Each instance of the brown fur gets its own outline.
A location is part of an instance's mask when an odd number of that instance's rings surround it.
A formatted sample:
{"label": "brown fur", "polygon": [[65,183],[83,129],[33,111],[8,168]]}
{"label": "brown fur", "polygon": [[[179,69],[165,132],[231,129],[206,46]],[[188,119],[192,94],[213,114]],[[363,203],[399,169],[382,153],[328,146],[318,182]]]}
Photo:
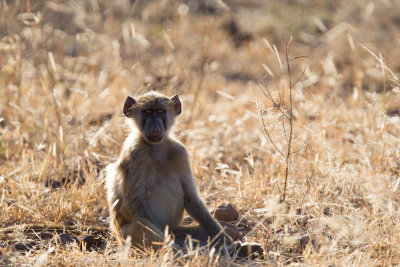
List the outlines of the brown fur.
{"label": "brown fur", "polygon": [[[139,97],[132,106],[124,107],[124,111],[129,110],[126,114],[131,126],[140,131],[133,130],[125,142],[117,162],[109,165],[106,171],[106,182],[107,196],[110,212],[110,225],[113,233],[120,242],[131,235],[133,244],[139,247],[157,247],[164,239],[164,233],[167,227],[175,237],[175,244],[182,245],[187,236],[190,235],[204,245],[208,240],[217,236],[221,242],[231,243],[231,239],[224,234],[221,226],[210,214],[198,194],[191,171],[187,151],[184,145],[167,135],[176,117],[180,112],[180,102],[178,97],[179,105],[179,113],[175,112],[177,108],[173,98],[168,98],[160,94],[152,92]],[[149,143],[143,136],[143,130],[141,126],[141,112],[146,109],[159,109],[164,109],[167,113],[167,119],[165,135],[160,143]],[[192,227],[179,226],[185,209],[200,225]]]}

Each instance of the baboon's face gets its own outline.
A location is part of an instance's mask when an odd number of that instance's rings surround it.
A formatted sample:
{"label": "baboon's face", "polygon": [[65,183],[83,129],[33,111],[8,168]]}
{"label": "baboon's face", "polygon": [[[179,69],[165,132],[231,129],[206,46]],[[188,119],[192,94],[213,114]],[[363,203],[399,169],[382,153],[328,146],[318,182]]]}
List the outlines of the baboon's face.
{"label": "baboon's face", "polygon": [[142,135],[147,142],[153,144],[160,143],[168,133],[169,130],[172,126],[175,117],[181,113],[181,103],[177,95],[169,98],[157,93],[151,92],[140,97],[137,101],[129,96],[125,102],[123,112],[126,117],[134,119],[135,122]]}
{"label": "baboon's face", "polygon": [[161,142],[166,133],[168,128],[167,121],[167,111],[161,108],[153,109],[148,108],[141,111],[141,128],[143,129],[142,133],[146,140],[150,143],[157,143]]}

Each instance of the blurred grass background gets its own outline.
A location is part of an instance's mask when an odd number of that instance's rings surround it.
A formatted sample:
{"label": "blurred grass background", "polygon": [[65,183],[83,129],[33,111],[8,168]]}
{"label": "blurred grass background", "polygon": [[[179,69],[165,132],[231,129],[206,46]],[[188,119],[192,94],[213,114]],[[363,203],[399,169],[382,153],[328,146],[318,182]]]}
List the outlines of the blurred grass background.
{"label": "blurred grass background", "polygon": [[[262,244],[266,251],[266,259],[253,264],[290,264],[347,266],[352,265],[400,265],[400,149],[400,94],[398,74],[400,70],[400,2],[388,0],[304,0],[294,1],[218,0],[107,1],[103,0],[73,1],[42,0],[30,1],[30,11],[25,0],[0,0],[0,227],[28,224],[47,224],[62,227],[73,226],[84,232],[87,226],[106,227],[107,210],[100,170],[116,159],[126,133],[121,112],[124,99],[153,89],[169,95],[179,94],[183,102],[183,112],[177,123],[177,135],[191,151],[192,168],[202,197],[211,210],[225,201],[236,205],[247,230],[245,239]],[[96,252],[81,252],[77,246],[55,247],[46,239],[40,237],[31,250],[19,251],[14,244],[31,242],[20,230],[10,235],[0,234],[0,264],[44,264],[68,266],[85,265],[194,265],[249,264],[249,262],[233,262],[204,253],[174,258],[168,246],[160,252],[143,253],[118,249],[112,238],[107,237],[107,248]],[[284,101],[289,96],[284,47],[291,37],[290,56],[308,56],[292,63],[293,78],[297,78],[305,69],[303,78],[294,86],[295,148],[307,139],[307,146],[292,158],[286,204],[276,202],[282,194],[285,162],[267,138],[261,122],[260,106],[267,108],[264,118],[268,129],[280,149],[286,144],[281,118],[259,89],[259,81],[266,76],[266,87],[276,94],[285,91]]]}

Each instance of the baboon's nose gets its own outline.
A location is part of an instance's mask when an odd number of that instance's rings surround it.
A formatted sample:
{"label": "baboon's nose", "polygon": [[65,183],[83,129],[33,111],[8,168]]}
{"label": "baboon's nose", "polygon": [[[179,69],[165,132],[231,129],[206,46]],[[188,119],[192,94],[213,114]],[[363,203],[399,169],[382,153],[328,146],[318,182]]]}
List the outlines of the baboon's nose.
{"label": "baboon's nose", "polygon": [[152,135],[157,136],[160,134],[160,130],[158,129],[152,129],[151,131]]}
{"label": "baboon's nose", "polygon": [[151,129],[149,133],[150,134],[146,136],[149,141],[155,143],[157,143],[161,141],[163,137],[162,130],[158,129]]}

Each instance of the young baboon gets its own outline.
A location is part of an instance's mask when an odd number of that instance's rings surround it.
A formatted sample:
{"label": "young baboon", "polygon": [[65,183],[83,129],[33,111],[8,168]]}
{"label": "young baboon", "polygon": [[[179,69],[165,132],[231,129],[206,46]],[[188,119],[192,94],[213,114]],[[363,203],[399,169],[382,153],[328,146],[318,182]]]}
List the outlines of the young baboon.
{"label": "young baboon", "polygon": [[[110,212],[110,224],[113,234],[121,241],[120,236],[125,239],[130,235],[133,244],[138,247],[158,247],[164,239],[166,228],[175,238],[175,247],[182,247],[188,235],[199,241],[200,245],[204,245],[210,240],[214,240],[213,244],[223,244],[232,245],[232,240],[223,231],[222,227],[211,215],[202,201],[199,197],[192,174],[187,151],[184,145],[169,135],[170,130],[174,122],[175,117],[181,113],[181,102],[177,95],[170,98],[155,92],[150,92],[136,99],[127,96],[123,109],[123,113],[127,118],[132,130],[125,142],[118,160],[114,163],[109,165],[106,170],[106,182],[107,196]],[[198,226],[180,226],[185,209],[199,224]]]}

